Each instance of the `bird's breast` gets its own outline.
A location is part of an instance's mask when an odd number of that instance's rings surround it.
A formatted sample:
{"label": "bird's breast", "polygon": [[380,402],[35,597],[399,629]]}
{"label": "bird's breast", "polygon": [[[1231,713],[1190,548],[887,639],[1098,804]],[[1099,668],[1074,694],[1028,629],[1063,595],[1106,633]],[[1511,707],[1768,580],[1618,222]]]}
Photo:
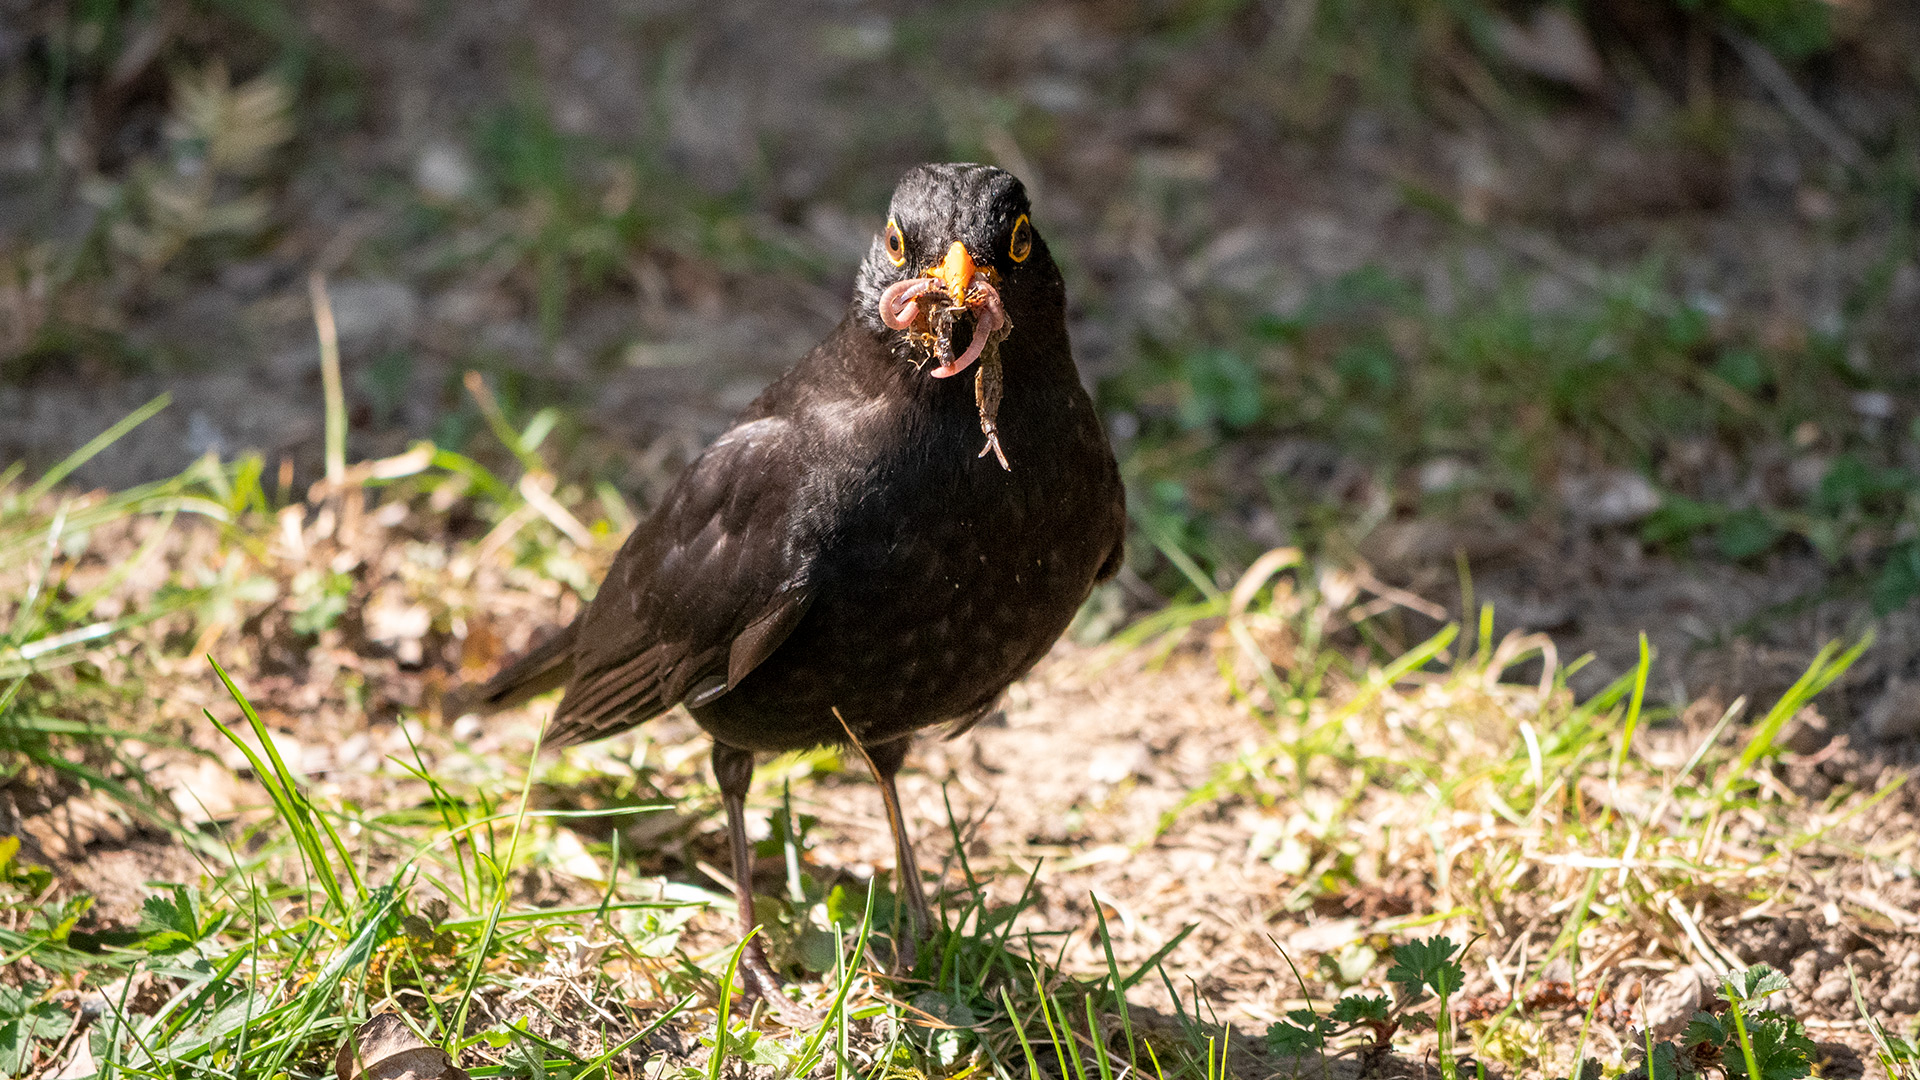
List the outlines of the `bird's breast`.
{"label": "bird's breast", "polygon": [[785,643],[727,694],[698,712],[700,721],[721,741],[758,751],[795,749],[841,739],[836,707],[867,742],[882,742],[921,727],[976,713],[1037,662],[1070,622],[1116,538],[1107,535],[1113,499],[1111,454],[1099,432],[1073,422],[1058,425],[1051,439],[1020,440],[1018,426],[1009,432],[1013,469],[977,455],[980,431],[920,424],[921,446],[905,441],[870,462],[871,474],[859,480],[863,497],[843,501],[810,571],[813,605]]}

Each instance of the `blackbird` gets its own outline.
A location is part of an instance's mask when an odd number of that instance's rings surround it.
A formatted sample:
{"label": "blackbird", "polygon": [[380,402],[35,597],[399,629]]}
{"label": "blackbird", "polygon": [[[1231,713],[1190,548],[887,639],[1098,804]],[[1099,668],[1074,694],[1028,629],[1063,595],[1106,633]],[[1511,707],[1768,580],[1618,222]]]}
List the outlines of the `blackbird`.
{"label": "blackbird", "polygon": [[[610,736],[682,703],[713,740],[712,763],[725,806],[742,935],[756,927],[743,807],[756,756],[853,741],[878,780],[896,845],[896,876],[913,925],[895,958],[910,967],[914,940],[928,933],[930,917],[894,783],[916,731],[945,722],[958,735],[987,714],[1006,687],[1031,669],[1064,631],[1095,583],[1113,576],[1122,561],[1125,499],[1114,456],[1070,353],[1062,275],[1031,220],[1028,196],[1015,176],[992,166],[936,163],[907,171],[892,195],[888,222],[859,269],[852,302],[830,336],[766,389],[676,481],[651,516],[628,536],[595,598],[571,624],[508,665],[478,690],[484,705],[497,709],[564,686],[547,741],[558,746]],[[747,993],[770,998],[780,987],[754,937],[742,958]]]}

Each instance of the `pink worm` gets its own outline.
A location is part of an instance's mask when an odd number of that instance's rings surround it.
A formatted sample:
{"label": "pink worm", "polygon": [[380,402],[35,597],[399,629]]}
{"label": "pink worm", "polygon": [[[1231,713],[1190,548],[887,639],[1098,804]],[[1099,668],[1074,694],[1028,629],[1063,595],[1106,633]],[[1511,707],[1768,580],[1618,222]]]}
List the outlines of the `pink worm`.
{"label": "pink worm", "polygon": [[[983,274],[976,274],[967,290],[966,305],[976,311],[977,323],[968,348],[962,355],[930,371],[934,378],[946,378],[960,373],[977,361],[988,343],[1006,324],[1007,320],[1003,303],[996,290]],[[884,289],[878,305],[881,322],[892,329],[908,329],[920,315],[918,299],[933,291],[948,292],[945,283],[935,278],[921,277],[896,282]]]}
{"label": "pink worm", "polygon": [[892,329],[907,329],[919,315],[918,298],[935,289],[944,289],[944,283],[934,278],[921,277],[902,280],[889,286],[883,291],[879,303],[879,312],[882,323]]}

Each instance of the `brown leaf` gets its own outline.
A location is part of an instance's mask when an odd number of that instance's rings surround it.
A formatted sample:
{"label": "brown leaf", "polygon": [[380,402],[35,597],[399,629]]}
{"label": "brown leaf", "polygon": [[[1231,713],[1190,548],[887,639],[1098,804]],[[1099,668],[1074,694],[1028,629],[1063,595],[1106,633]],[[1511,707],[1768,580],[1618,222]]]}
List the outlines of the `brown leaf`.
{"label": "brown leaf", "polygon": [[56,1067],[51,1074],[51,1080],[79,1080],[97,1075],[100,1070],[91,1052],[89,1039],[83,1031],[78,1037],[73,1038],[65,1058]]}
{"label": "brown leaf", "polygon": [[81,860],[91,846],[123,844],[132,832],[131,828],[121,816],[122,812],[101,794],[65,800],[46,813],[29,818],[20,823],[19,830],[37,845],[47,858],[71,862]]}
{"label": "brown leaf", "polygon": [[1526,27],[1505,18],[1495,18],[1493,40],[1504,59],[1526,72],[1596,93],[1604,84],[1604,66],[1586,30],[1571,13],[1557,6],[1537,8]]}
{"label": "brown leaf", "polygon": [[390,1012],[375,1015],[358,1027],[340,1050],[336,1060],[336,1080],[470,1080],[469,1074],[458,1067],[445,1051],[422,1041],[406,1024],[399,1014]]}

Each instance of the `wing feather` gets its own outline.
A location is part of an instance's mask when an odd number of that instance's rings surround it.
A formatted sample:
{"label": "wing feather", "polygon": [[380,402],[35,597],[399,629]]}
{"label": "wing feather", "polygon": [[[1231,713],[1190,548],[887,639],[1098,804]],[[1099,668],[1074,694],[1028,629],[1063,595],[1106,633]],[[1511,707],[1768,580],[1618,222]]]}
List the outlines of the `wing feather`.
{"label": "wing feather", "polygon": [[587,741],[631,727],[679,703],[697,684],[704,699],[716,677],[731,686],[766,659],[795,628],[811,600],[802,545],[794,543],[801,444],[788,420],[769,416],[739,425],[713,444],[673,486],[657,511],[628,537],[600,592],[579,621],[572,671],[548,741],[556,745]]}

